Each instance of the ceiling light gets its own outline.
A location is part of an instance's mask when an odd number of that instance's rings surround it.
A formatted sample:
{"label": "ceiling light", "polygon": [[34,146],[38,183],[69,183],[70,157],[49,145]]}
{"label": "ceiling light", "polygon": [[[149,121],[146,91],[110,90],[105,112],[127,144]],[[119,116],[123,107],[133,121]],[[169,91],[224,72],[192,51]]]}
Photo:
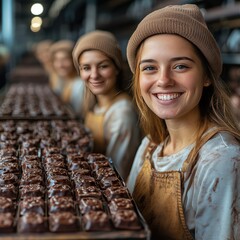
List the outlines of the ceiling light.
{"label": "ceiling light", "polygon": [[34,15],[40,15],[43,11],[44,10],[43,5],[39,3],[36,3],[32,5],[31,9],[31,13]]}
{"label": "ceiling light", "polygon": [[31,24],[33,27],[40,27],[42,24],[42,18],[40,17],[34,17],[33,19],[32,17]]}

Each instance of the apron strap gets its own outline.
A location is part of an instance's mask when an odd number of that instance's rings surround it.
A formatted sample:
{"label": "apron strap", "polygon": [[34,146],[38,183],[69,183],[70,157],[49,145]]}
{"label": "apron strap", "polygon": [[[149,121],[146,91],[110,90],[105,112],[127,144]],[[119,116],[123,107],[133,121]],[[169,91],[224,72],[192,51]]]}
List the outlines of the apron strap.
{"label": "apron strap", "polygon": [[196,164],[198,159],[197,158],[197,157],[202,146],[216,134],[221,131],[227,131],[227,129],[223,127],[219,127],[215,128],[209,132],[205,134],[204,135],[197,144],[190,152],[186,160],[184,161],[182,169],[182,173],[188,172],[187,173],[186,179],[189,176],[192,171],[193,168]]}

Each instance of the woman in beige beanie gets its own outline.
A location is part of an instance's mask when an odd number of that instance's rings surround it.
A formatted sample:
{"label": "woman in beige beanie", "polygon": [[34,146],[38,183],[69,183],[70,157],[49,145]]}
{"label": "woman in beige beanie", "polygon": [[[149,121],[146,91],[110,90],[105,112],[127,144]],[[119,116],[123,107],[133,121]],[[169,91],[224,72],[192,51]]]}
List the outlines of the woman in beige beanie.
{"label": "woman in beige beanie", "polygon": [[137,152],[129,177],[128,186],[139,208],[150,227],[153,239],[182,239],[213,240],[240,239],[240,132],[232,113],[228,95],[220,77],[222,66],[220,51],[216,42],[208,29],[200,10],[195,4],[169,6],[155,11],[146,16],[139,24],[128,42],[127,51],[128,62],[134,75],[133,89],[135,98],[141,114],[141,122],[146,134]]}
{"label": "woman in beige beanie", "polygon": [[[73,58],[76,68],[80,73],[81,78],[86,82],[86,112],[85,125],[90,129],[93,134],[94,140],[94,152],[102,153],[111,158],[116,168],[124,180],[127,179],[136,150],[140,142],[140,132],[138,126],[137,114],[131,98],[123,91],[121,85],[123,84],[122,73],[122,56],[120,48],[116,39],[112,33],[105,31],[96,30],[81,36],[75,46],[73,53]],[[93,95],[95,100],[91,107],[88,98]]]}
{"label": "woman in beige beanie", "polygon": [[83,113],[84,90],[85,88],[84,81],[79,77],[74,65],[72,57],[72,53],[74,45],[74,42],[70,40],[59,40],[51,45],[50,49],[50,53],[53,67],[57,76],[55,79],[54,84],[52,81],[52,88],[55,93],[60,96],[63,102],[70,105],[79,117],[84,118]]}

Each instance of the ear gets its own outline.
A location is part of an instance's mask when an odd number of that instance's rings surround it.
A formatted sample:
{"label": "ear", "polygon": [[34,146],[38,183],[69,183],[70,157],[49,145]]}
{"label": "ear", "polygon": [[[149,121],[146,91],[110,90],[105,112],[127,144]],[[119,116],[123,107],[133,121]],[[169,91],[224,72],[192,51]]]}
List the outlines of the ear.
{"label": "ear", "polygon": [[206,87],[210,86],[211,84],[209,81],[208,82],[204,82],[203,86]]}
{"label": "ear", "polygon": [[210,86],[211,84],[211,82],[207,77],[204,81],[203,86],[206,87]]}

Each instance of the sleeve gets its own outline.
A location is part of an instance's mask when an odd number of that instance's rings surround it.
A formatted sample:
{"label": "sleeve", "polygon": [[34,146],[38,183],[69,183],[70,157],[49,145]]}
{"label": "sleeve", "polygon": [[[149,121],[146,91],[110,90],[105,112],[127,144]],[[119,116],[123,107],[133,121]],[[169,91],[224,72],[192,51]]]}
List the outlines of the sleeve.
{"label": "sleeve", "polygon": [[149,140],[146,136],[142,141],[139,147],[135,156],[129,176],[127,182],[127,186],[131,194],[132,194],[134,189],[136,180],[139,173],[142,167],[144,160],[144,154],[147,147],[149,143]]}
{"label": "sleeve", "polygon": [[207,239],[210,240],[215,239],[219,240],[236,239],[240,239],[240,147],[226,147],[216,148],[215,151],[209,154],[203,159],[201,159],[201,164],[198,166],[195,180],[193,184],[198,187],[194,192],[194,196],[192,204],[195,205],[195,240],[203,240]]}
{"label": "sleeve", "polygon": [[70,99],[70,103],[76,113],[82,114],[81,113],[83,109],[84,95],[84,93],[85,85],[83,80],[79,79],[76,79],[72,87],[72,91]]}
{"label": "sleeve", "polygon": [[140,129],[138,126],[138,122],[136,113],[130,101],[123,100],[114,104],[105,115],[104,129],[104,133],[107,145],[106,155],[111,157],[115,167],[125,181],[128,176],[135,154],[138,147],[140,143]]}

